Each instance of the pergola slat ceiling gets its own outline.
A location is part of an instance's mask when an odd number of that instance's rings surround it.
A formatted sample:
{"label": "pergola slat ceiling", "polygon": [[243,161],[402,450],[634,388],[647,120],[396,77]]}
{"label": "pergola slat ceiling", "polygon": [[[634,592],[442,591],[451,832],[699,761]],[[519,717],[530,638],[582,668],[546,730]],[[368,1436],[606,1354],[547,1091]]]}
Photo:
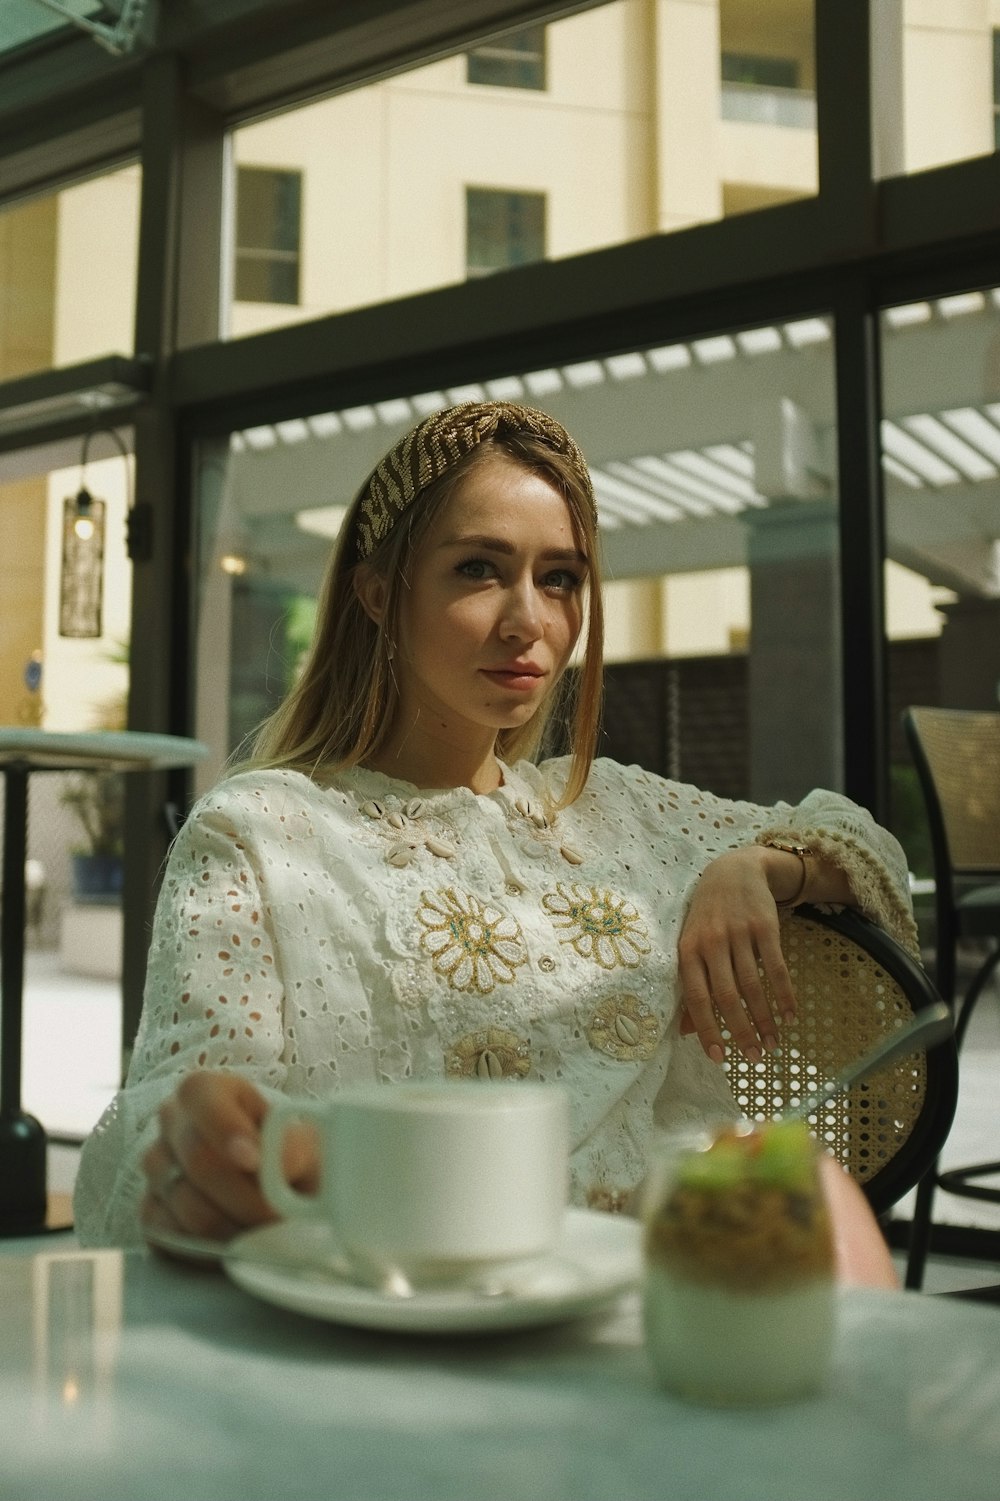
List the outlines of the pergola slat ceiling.
{"label": "pergola slat ceiling", "polygon": [[[778,354],[801,354],[831,339],[826,320],[815,318],[725,336],[626,354],[469,385],[249,429],[232,437],[233,449],[260,452],[279,446],[369,433],[380,454],[406,426],[450,403],[488,398],[553,404],[553,399],[699,367],[711,369],[727,362],[758,362]],[[749,509],[768,507],[769,499],[754,487],[754,443],[739,433],[726,442],[678,450],[633,454],[592,454],[592,468],[602,527],[608,530],[737,515]],[[922,491],[994,481],[1000,474],[1000,403],[886,418],[882,423],[883,467],[888,480],[908,489]],[[975,294],[975,300],[942,299],[941,304],[918,304],[919,317],[907,317],[908,309],[888,310],[889,333],[937,318],[945,320],[987,310],[984,294]],[[771,389],[787,389],[780,379]],[[1000,305],[996,291],[991,302]]]}

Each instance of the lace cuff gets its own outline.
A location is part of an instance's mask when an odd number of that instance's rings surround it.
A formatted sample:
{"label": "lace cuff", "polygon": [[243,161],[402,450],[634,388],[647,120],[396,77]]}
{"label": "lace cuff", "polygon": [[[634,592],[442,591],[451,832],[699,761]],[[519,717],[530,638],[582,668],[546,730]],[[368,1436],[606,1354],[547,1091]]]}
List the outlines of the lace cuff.
{"label": "lace cuff", "polygon": [[798,824],[789,823],[774,826],[758,834],[754,843],[763,845],[776,838],[807,844],[816,857],[838,867],[847,877],[857,905],[863,913],[894,938],[915,957],[919,959],[919,940],[908,891],[900,886],[886,864],[867,843],[860,842],[844,832]]}

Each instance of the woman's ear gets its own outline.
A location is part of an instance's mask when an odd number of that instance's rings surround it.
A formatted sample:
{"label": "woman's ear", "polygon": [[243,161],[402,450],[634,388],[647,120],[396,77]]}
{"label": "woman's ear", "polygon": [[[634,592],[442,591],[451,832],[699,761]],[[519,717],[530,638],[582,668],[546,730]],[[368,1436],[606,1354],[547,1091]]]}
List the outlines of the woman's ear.
{"label": "woman's ear", "polygon": [[368,565],[362,565],[355,570],[353,581],[355,592],[363,609],[372,621],[378,625],[384,622],[387,597],[387,587],[385,579]]}

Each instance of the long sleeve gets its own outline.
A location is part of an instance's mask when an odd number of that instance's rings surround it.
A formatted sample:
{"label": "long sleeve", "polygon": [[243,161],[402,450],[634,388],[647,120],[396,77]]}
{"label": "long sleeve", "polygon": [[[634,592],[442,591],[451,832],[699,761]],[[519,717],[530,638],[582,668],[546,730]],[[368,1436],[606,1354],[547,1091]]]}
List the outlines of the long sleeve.
{"label": "long sleeve", "polygon": [[139,1241],[138,1206],[143,1190],[140,1159],[157,1132],[157,1109],[187,1072],[200,1067],[231,1068],[265,1087],[280,1088],[284,1079],[283,990],[261,887],[261,863],[245,830],[245,818],[228,816],[216,807],[202,804],[184,826],[171,851],[155,914],[142,1017],[125,1087],[107,1109],[83,1149],[75,1196],[75,1218],[83,1244],[130,1244]]}
{"label": "long sleeve", "polygon": [[867,811],[837,794],[814,790],[795,808],[779,805],[773,810],[767,827],[757,837],[758,844],[772,838],[792,838],[808,845],[818,855],[845,871],[859,909],[915,955],[920,952],[909,890],[907,861],[897,839],[875,821]]}
{"label": "long sleeve", "polygon": [[874,820],[868,811],[841,794],[821,789],[810,792],[799,804],[778,803],[772,806],[725,799],[688,785],[667,781],[638,767],[622,768],[603,760],[594,766],[602,780],[607,779],[606,801],[619,807],[618,820],[624,825],[632,820],[670,850],[670,864],[693,880],[710,861],[728,849],[780,837],[807,844],[818,856],[838,866],[846,873],[859,909],[916,954],[917,934],[913,918],[905,854],[894,836]]}

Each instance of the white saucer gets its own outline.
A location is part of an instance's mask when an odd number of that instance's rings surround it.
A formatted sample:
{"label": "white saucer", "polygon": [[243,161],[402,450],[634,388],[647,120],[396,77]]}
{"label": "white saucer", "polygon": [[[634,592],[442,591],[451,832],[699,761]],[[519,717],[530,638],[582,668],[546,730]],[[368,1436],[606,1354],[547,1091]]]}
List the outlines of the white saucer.
{"label": "white saucer", "polygon": [[237,1236],[223,1256],[226,1272],[237,1285],[253,1295],[284,1308],[332,1322],[373,1329],[420,1333],[451,1333],[509,1329],[559,1322],[585,1315],[639,1284],[642,1264],[640,1223],[628,1218],[583,1210],[568,1210],[562,1236],[551,1254],[503,1276],[510,1288],[498,1294],[466,1288],[417,1292],[402,1298],[357,1285],[316,1266],[325,1257],[336,1258],[339,1253],[332,1232],[322,1224],[280,1222]]}

